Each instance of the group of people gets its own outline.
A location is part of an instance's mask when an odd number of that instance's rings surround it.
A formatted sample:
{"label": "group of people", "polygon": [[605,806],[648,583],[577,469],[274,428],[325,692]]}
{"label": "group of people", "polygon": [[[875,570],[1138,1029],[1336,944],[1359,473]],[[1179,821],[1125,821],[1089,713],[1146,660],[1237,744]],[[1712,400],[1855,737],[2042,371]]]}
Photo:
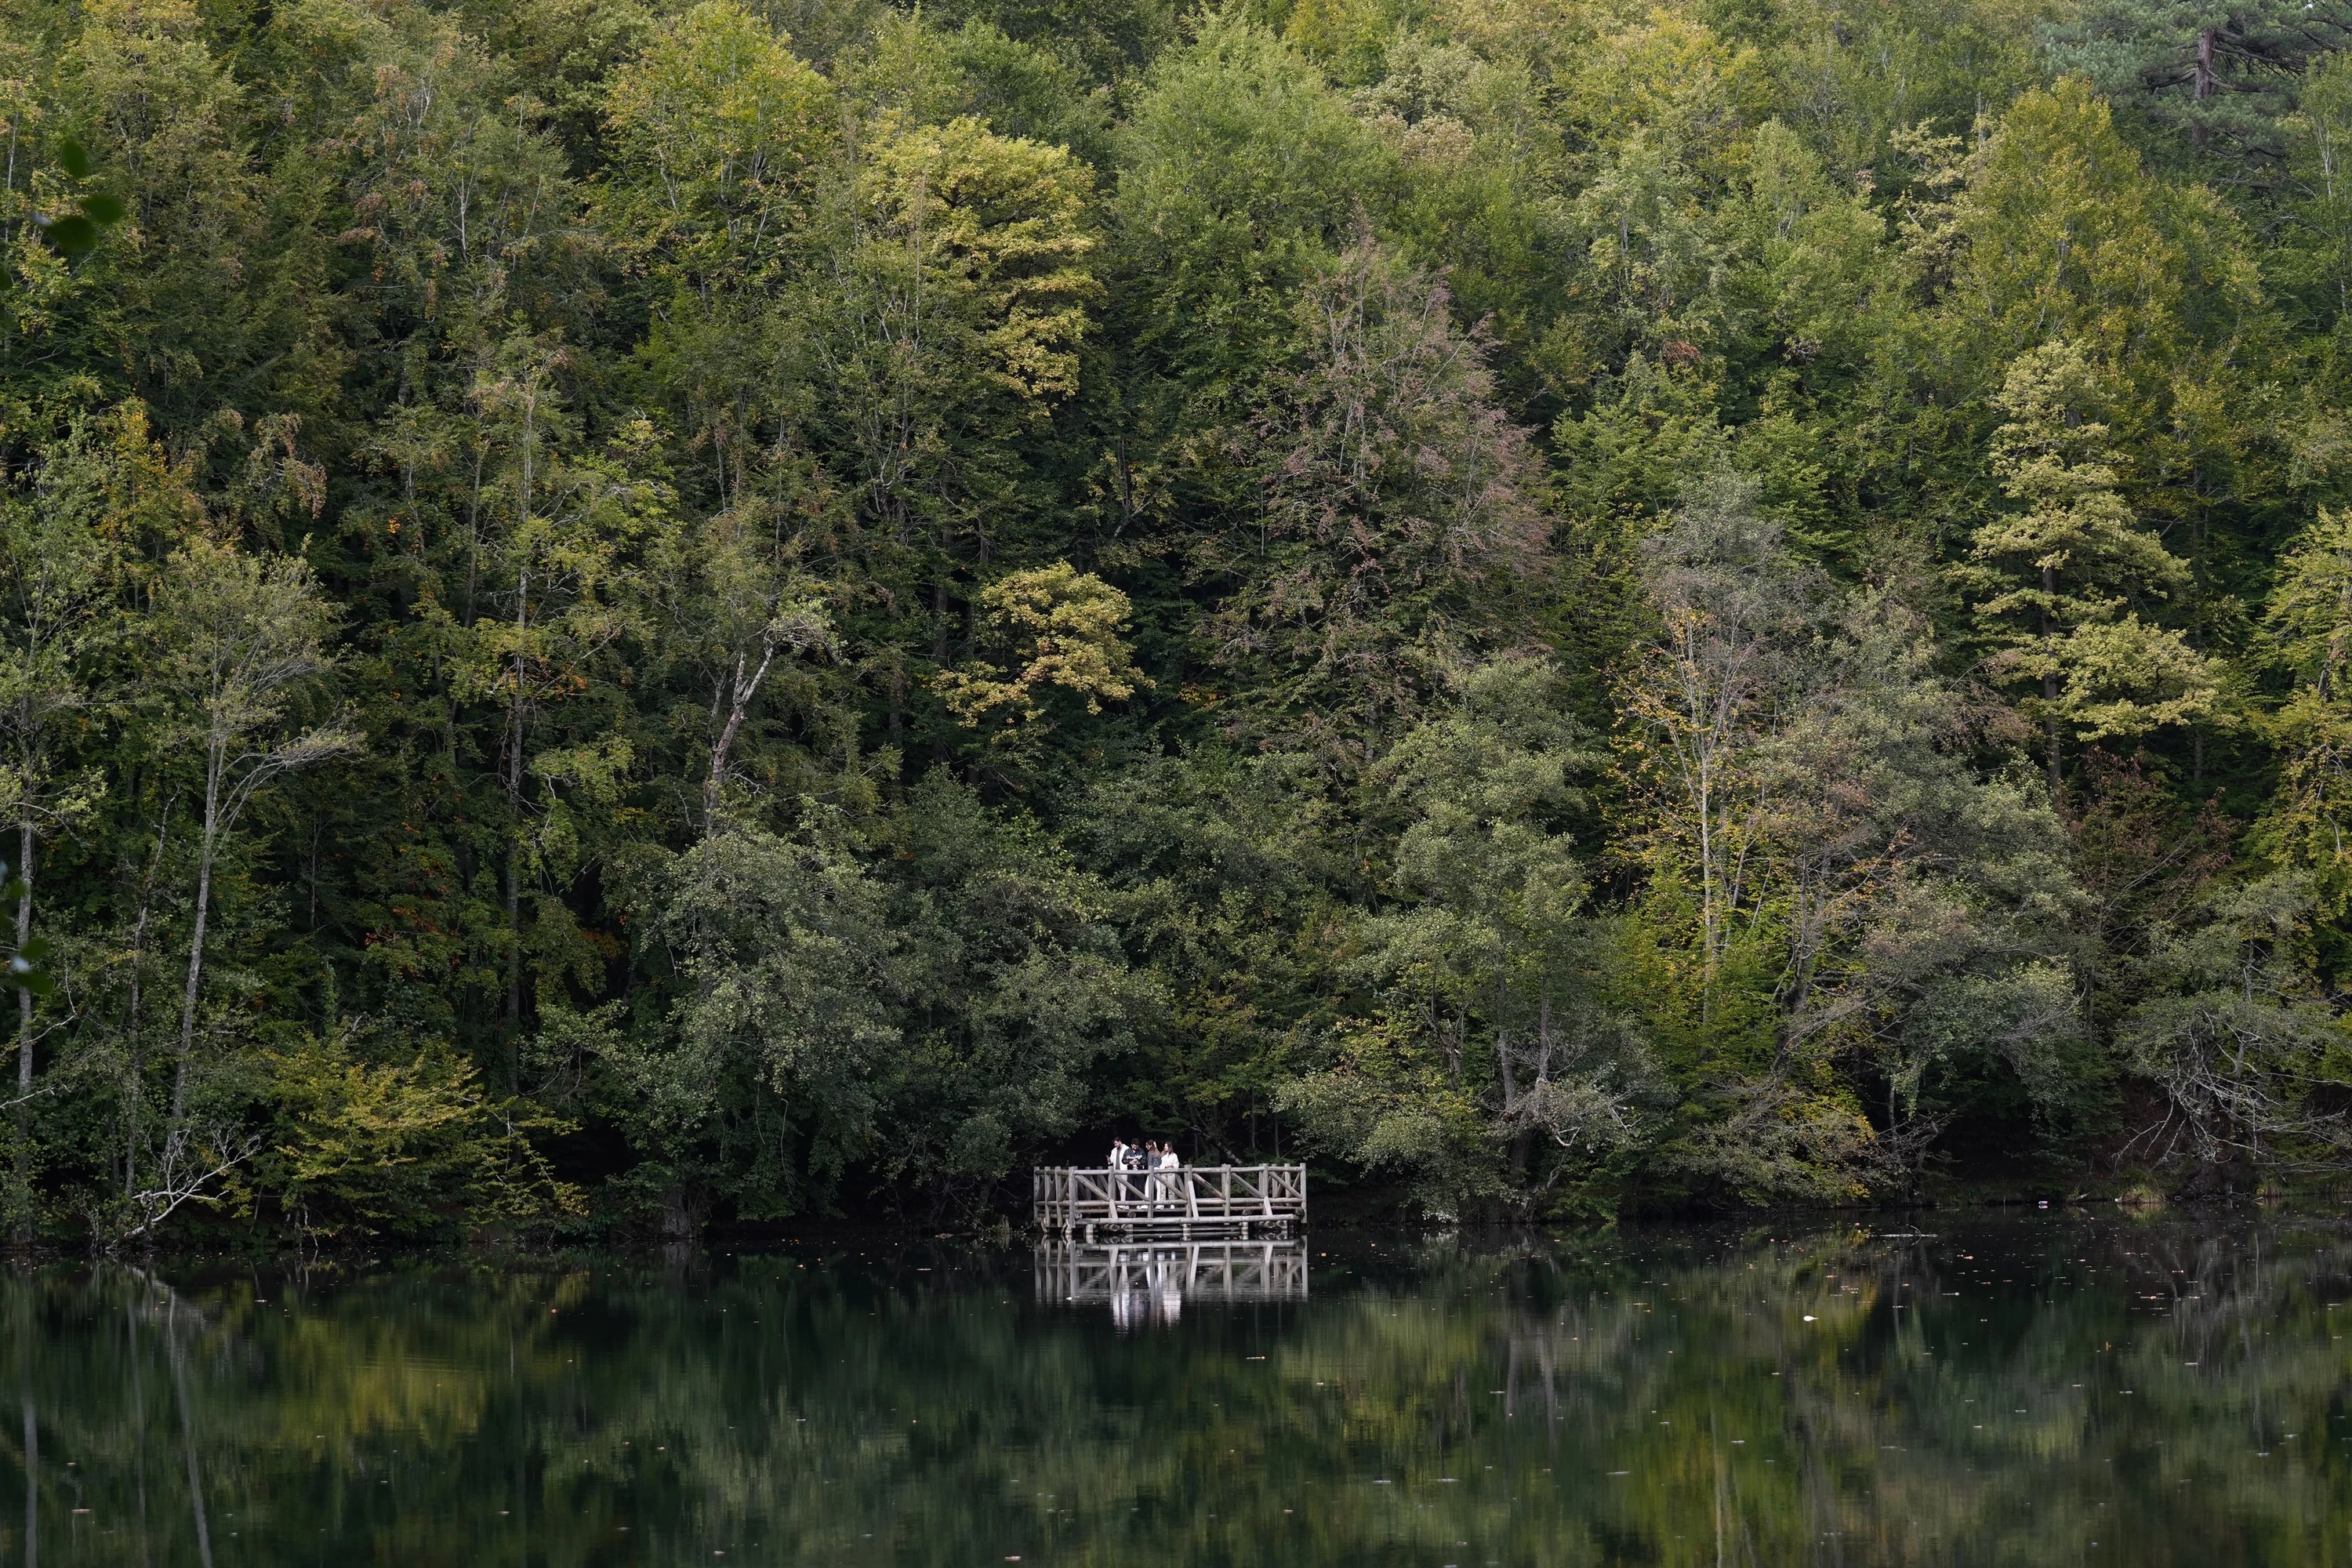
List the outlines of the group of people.
{"label": "group of people", "polygon": [[1132,1145],[1119,1138],[1114,1142],[1107,1167],[1113,1170],[1173,1170],[1181,1167],[1181,1161],[1172,1145],[1152,1141]]}
{"label": "group of people", "polygon": [[[1181,1161],[1172,1144],[1148,1140],[1140,1144],[1130,1144],[1119,1138],[1114,1142],[1107,1167],[1113,1172],[1172,1172],[1181,1168]],[[1172,1178],[1155,1174],[1141,1179],[1123,1178],[1118,1183],[1120,1198],[1147,1197],[1156,1205],[1164,1198],[1174,1197],[1177,1184]]]}

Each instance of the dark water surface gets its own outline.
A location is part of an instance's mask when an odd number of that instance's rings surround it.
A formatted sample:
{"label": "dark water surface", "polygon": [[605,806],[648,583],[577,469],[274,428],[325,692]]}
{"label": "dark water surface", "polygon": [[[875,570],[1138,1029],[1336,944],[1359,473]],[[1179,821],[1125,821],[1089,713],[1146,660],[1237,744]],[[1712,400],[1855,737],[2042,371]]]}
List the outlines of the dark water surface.
{"label": "dark water surface", "polygon": [[1652,1229],[1520,1240],[1337,1241],[1116,1257],[1107,1249],[907,1247],[786,1251],[574,1268],[479,1265],[251,1273],[81,1266],[0,1275],[0,1564],[1119,1564],[1955,1563],[2352,1564],[2352,1227],[2338,1217],[2052,1215],[1852,1227]]}

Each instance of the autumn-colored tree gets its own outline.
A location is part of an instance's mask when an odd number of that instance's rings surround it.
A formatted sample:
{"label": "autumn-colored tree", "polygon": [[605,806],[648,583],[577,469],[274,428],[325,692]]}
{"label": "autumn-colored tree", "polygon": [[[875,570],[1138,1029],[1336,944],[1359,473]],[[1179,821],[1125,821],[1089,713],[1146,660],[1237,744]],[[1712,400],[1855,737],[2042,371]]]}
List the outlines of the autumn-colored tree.
{"label": "autumn-colored tree", "polygon": [[1412,272],[1366,237],[1303,295],[1294,329],[1299,367],[1235,438],[1235,457],[1256,481],[1255,510],[1202,548],[1196,569],[1234,584],[1204,627],[1210,658],[1251,688],[1231,709],[1244,732],[1359,756],[1421,715],[1449,665],[1508,647],[1530,628],[1552,563],[1538,472],[1527,435],[1499,408],[1478,335],[1455,327],[1444,281]]}

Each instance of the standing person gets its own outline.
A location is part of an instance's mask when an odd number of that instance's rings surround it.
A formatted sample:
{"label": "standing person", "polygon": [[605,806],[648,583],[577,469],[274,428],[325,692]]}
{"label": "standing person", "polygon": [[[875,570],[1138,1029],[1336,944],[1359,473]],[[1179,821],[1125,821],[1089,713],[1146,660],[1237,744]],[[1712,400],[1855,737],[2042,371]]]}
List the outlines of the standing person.
{"label": "standing person", "polygon": [[1181,1169],[1181,1160],[1171,1142],[1160,1145],[1159,1165],[1162,1174],[1160,1178],[1162,1192],[1173,1206],[1177,1200],[1182,1178],[1174,1173]]}
{"label": "standing person", "polygon": [[1115,1214],[1118,1204],[1126,1197],[1128,1178],[1126,1173],[1133,1151],[1121,1136],[1114,1141],[1107,1166],[1111,1173],[1108,1185]]}

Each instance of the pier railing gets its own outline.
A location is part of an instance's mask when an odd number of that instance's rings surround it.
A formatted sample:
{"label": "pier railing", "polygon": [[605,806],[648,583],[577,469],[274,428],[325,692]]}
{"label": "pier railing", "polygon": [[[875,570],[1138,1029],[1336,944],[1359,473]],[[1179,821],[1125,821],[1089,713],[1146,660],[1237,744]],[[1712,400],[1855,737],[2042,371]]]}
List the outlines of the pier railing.
{"label": "pier railing", "polygon": [[1101,1231],[1139,1237],[1190,1237],[1259,1234],[1286,1235],[1306,1217],[1306,1169],[1304,1164],[1241,1166],[1192,1166],[1168,1170],[1128,1170],[1079,1167],[1043,1167],[1033,1170],[1033,1206],[1035,1222],[1045,1234],[1092,1238]]}

